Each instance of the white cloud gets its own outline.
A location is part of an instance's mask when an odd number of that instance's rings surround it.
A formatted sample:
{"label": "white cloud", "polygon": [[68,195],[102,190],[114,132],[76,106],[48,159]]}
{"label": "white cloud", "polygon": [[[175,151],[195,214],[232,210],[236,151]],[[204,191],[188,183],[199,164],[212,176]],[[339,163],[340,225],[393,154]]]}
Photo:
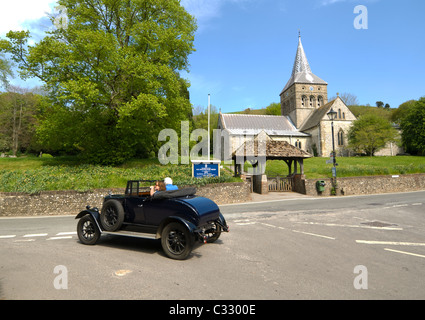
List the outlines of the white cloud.
{"label": "white cloud", "polygon": [[5,34],[11,30],[23,30],[29,28],[25,25],[30,22],[37,20],[46,16],[46,14],[52,12],[52,8],[56,2],[56,0],[15,0],[7,1],[3,0],[0,6],[0,36],[4,36]]}

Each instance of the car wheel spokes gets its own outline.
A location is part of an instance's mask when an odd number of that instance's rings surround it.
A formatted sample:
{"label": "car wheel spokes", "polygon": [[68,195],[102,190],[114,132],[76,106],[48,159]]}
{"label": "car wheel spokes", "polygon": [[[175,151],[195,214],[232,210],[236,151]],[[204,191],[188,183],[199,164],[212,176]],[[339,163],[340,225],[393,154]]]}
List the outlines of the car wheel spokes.
{"label": "car wheel spokes", "polygon": [[113,226],[117,221],[118,217],[117,212],[113,209],[115,208],[109,207],[106,211],[106,221],[108,225]]}
{"label": "car wheel spokes", "polygon": [[89,221],[86,221],[83,225],[82,230],[82,234],[85,239],[90,240],[94,238],[95,231],[94,228],[93,224]]}
{"label": "car wheel spokes", "polygon": [[186,245],[186,241],[185,237],[183,233],[177,230],[173,230],[175,231],[170,231],[170,232],[167,239],[168,246],[170,250],[171,251],[175,254],[179,254],[183,252],[185,249]]}

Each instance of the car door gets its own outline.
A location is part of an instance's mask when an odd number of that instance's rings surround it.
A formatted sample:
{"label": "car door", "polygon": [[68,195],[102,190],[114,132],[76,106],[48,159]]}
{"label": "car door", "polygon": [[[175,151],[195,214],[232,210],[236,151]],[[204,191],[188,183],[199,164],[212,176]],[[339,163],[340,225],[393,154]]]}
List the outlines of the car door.
{"label": "car door", "polygon": [[146,197],[142,196],[131,196],[126,199],[126,211],[128,214],[128,222],[130,222],[138,224],[145,224],[146,222],[144,211],[144,207],[146,203]]}

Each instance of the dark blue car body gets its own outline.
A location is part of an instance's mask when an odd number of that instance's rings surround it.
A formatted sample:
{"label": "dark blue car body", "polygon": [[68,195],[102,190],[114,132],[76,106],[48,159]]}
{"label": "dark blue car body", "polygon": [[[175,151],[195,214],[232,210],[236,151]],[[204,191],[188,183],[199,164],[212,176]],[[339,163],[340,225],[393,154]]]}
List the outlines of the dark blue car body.
{"label": "dark blue car body", "polygon": [[102,233],[156,239],[161,239],[162,246],[167,256],[176,259],[185,259],[191,252],[194,242],[198,240],[205,243],[217,240],[222,231],[228,231],[228,226],[217,204],[208,198],[196,196],[196,189],[190,188],[168,191],[158,191],[152,197],[147,189],[142,187],[144,180],[134,180],[128,181],[125,194],[109,195],[104,198],[102,210],[88,207],[77,215],[76,219],[80,219],[77,228],[77,232],[81,242],[85,244],[95,244]]}

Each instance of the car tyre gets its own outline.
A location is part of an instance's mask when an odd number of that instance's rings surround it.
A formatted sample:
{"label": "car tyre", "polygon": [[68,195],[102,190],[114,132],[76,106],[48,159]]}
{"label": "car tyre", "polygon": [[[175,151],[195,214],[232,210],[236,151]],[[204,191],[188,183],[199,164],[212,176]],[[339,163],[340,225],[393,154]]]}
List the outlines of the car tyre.
{"label": "car tyre", "polygon": [[214,222],[214,227],[205,231],[206,236],[207,236],[206,242],[208,243],[212,243],[214,242],[220,237],[222,230],[221,226]]}
{"label": "car tyre", "polygon": [[169,257],[173,259],[182,260],[186,259],[192,250],[194,241],[192,236],[189,230],[184,226],[180,223],[175,222],[171,222],[165,226],[162,232],[161,237],[161,243],[165,254]]}
{"label": "car tyre", "polygon": [[102,227],[105,231],[109,231],[111,232],[116,231],[121,228],[122,224],[124,220],[124,210],[122,205],[119,201],[112,199],[105,201],[100,216],[100,222]]}
{"label": "car tyre", "polygon": [[86,215],[79,219],[77,226],[77,234],[79,239],[83,244],[90,245],[95,245],[98,240],[101,234],[99,229],[93,217],[87,214],[88,215]]}

